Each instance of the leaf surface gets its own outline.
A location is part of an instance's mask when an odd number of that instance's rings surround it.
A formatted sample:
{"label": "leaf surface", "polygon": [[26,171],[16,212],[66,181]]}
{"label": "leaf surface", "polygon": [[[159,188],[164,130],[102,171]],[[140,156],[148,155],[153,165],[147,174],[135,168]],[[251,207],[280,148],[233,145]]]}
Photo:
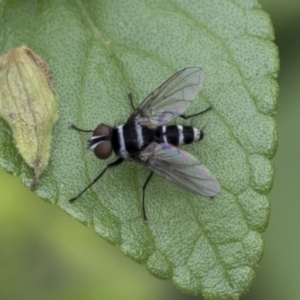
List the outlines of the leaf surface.
{"label": "leaf surface", "polygon": [[[262,232],[266,229],[270,209],[267,195],[271,188],[274,176],[272,160],[277,148],[277,131],[273,116],[276,112],[278,88],[275,80],[279,68],[277,49],[273,43],[274,35],[270,20],[255,0],[171,1],[29,1],[14,0],[0,3],[1,53],[24,44],[40,55],[49,65],[53,73],[55,88],[59,96],[59,120],[53,131],[52,148],[49,165],[41,177],[36,192],[44,199],[59,206],[73,217],[94,228],[103,237],[115,245],[120,245],[122,251],[137,262],[145,264],[148,270],[157,277],[172,280],[177,287],[189,294],[203,294],[206,299],[236,299],[248,289],[254,277],[254,269],[262,257],[263,249]],[[93,153],[86,150],[86,139],[90,136],[68,130],[71,122],[82,128],[94,129],[100,122],[114,126],[125,121],[132,111],[126,93],[133,92],[135,106],[176,71],[188,66],[199,66],[206,72],[206,80],[202,90],[186,113],[201,111],[213,103],[214,109],[208,113],[182,123],[205,129],[205,138],[201,142],[183,147],[210,169],[222,185],[222,193],[213,200],[191,194],[157,176],[153,177],[146,190],[146,207],[149,223],[143,223],[141,212],[142,187],[149,171],[131,162],[124,162],[120,167],[109,170],[101,180],[72,205],[67,201],[79,192],[97,176],[107,163],[97,160]],[[34,175],[19,156],[7,125],[0,120],[0,164],[9,172],[19,176],[28,187]]]}

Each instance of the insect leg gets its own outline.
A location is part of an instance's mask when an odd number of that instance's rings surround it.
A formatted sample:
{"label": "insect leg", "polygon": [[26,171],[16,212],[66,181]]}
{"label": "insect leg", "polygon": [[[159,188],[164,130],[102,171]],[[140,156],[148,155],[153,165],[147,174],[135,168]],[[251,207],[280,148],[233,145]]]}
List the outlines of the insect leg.
{"label": "insect leg", "polygon": [[184,119],[188,119],[192,117],[194,117],[198,115],[202,114],[212,109],[213,107],[213,105],[210,105],[209,107],[202,111],[191,115],[180,115],[178,116]]}
{"label": "insect leg", "polygon": [[148,220],[146,215],[145,206],[145,191],[148,184],[153,174],[153,172],[151,171],[146,180],[142,188],[143,190],[142,206],[143,218],[145,222]]}
{"label": "insect leg", "polygon": [[78,128],[76,125],[72,124],[71,124],[69,128],[72,129],[77,130],[75,131],[86,132],[94,132],[94,130],[86,130]]}
{"label": "insect leg", "polygon": [[89,188],[99,180],[104,174],[107,170],[108,169],[118,165],[122,163],[124,159],[121,157],[115,161],[107,165],[103,171],[85,188],[76,196],[75,197],[68,200],[71,204],[72,203],[77,199]]}
{"label": "insect leg", "polygon": [[133,110],[135,110],[135,108],[133,104],[133,96],[131,92],[130,93],[129,91],[128,96],[129,99]]}

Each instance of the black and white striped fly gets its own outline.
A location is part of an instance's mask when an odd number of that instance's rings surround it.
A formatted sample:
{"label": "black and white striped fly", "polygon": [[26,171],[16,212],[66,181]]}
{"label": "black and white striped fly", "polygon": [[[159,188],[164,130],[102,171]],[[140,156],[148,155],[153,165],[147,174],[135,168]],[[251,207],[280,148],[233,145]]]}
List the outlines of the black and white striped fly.
{"label": "black and white striped fly", "polygon": [[111,127],[102,123],[97,126],[95,130],[82,130],[72,124],[72,128],[84,132],[94,132],[88,143],[88,147],[93,150],[98,159],[106,159],[110,157],[113,151],[119,158],[115,161],[107,165],[101,173],[83,190],[75,197],[68,201],[72,203],[81,196],[84,192],[101,178],[107,170],[120,164],[126,159],[136,162],[148,168],[150,172],[143,186],[142,208],[143,218],[147,222],[145,206],[145,190],[154,172],[188,191],[202,196],[213,197],[219,194],[221,189],[217,180],[206,167],[199,162],[195,157],[176,147],[186,144],[199,141],[204,137],[203,131],[192,126],[170,125],[165,125],[174,118],[179,117],[186,119],[199,115],[211,109],[211,105],[206,110],[190,115],[182,115],[192,102],[201,88],[205,79],[204,71],[197,67],[188,67],[177,72],[147,97],[138,107],[134,108],[132,96],[129,94],[130,101],[134,111],[125,123],[115,127]]}

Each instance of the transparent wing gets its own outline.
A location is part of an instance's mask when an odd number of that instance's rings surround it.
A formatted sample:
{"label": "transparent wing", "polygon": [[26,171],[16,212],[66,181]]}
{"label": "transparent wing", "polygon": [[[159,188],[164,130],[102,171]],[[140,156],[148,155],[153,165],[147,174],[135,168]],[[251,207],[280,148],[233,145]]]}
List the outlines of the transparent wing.
{"label": "transparent wing", "polygon": [[196,96],[196,95],[201,88],[205,78],[204,71],[197,67],[189,67],[191,68],[186,68],[179,71],[172,76],[145,99],[133,113],[128,120],[129,121],[136,120],[140,125],[144,125],[150,127],[162,126],[174,118],[180,115],[189,106]]}
{"label": "transparent wing", "polygon": [[212,197],[220,193],[221,188],[219,183],[206,167],[199,162],[194,156],[167,143],[158,144],[156,143],[152,143],[140,153],[138,162],[144,165],[157,174],[180,186],[186,190],[196,194]]}

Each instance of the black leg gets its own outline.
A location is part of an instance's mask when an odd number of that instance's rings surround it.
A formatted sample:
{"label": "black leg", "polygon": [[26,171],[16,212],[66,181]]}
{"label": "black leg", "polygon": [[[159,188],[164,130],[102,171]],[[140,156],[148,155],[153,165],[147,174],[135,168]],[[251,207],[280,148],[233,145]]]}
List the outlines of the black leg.
{"label": "black leg", "polygon": [[133,110],[135,110],[135,108],[133,104],[133,96],[131,92],[130,93],[129,91],[128,96],[129,99]]}
{"label": "black leg", "polygon": [[178,116],[184,119],[188,119],[192,117],[194,117],[198,115],[202,114],[212,109],[213,107],[212,105],[210,106],[204,110],[200,112],[196,113],[192,115],[186,115],[188,116],[184,115],[180,115]]}
{"label": "black leg", "polygon": [[72,124],[71,124],[69,128],[72,129],[77,130],[75,131],[86,132],[94,132],[94,130],[86,130],[78,128],[76,125]]}
{"label": "black leg", "polygon": [[148,184],[153,174],[153,172],[150,172],[150,173],[147,178],[142,188],[143,190],[142,206],[143,218],[145,222],[148,221],[146,214],[145,207],[145,191]]}
{"label": "black leg", "polygon": [[124,159],[120,157],[115,161],[107,165],[103,171],[85,188],[76,196],[75,197],[68,200],[71,204],[72,203],[77,199],[88,189],[100,179],[104,174],[107,170],[108,169],[118,165],[122,163]]}

